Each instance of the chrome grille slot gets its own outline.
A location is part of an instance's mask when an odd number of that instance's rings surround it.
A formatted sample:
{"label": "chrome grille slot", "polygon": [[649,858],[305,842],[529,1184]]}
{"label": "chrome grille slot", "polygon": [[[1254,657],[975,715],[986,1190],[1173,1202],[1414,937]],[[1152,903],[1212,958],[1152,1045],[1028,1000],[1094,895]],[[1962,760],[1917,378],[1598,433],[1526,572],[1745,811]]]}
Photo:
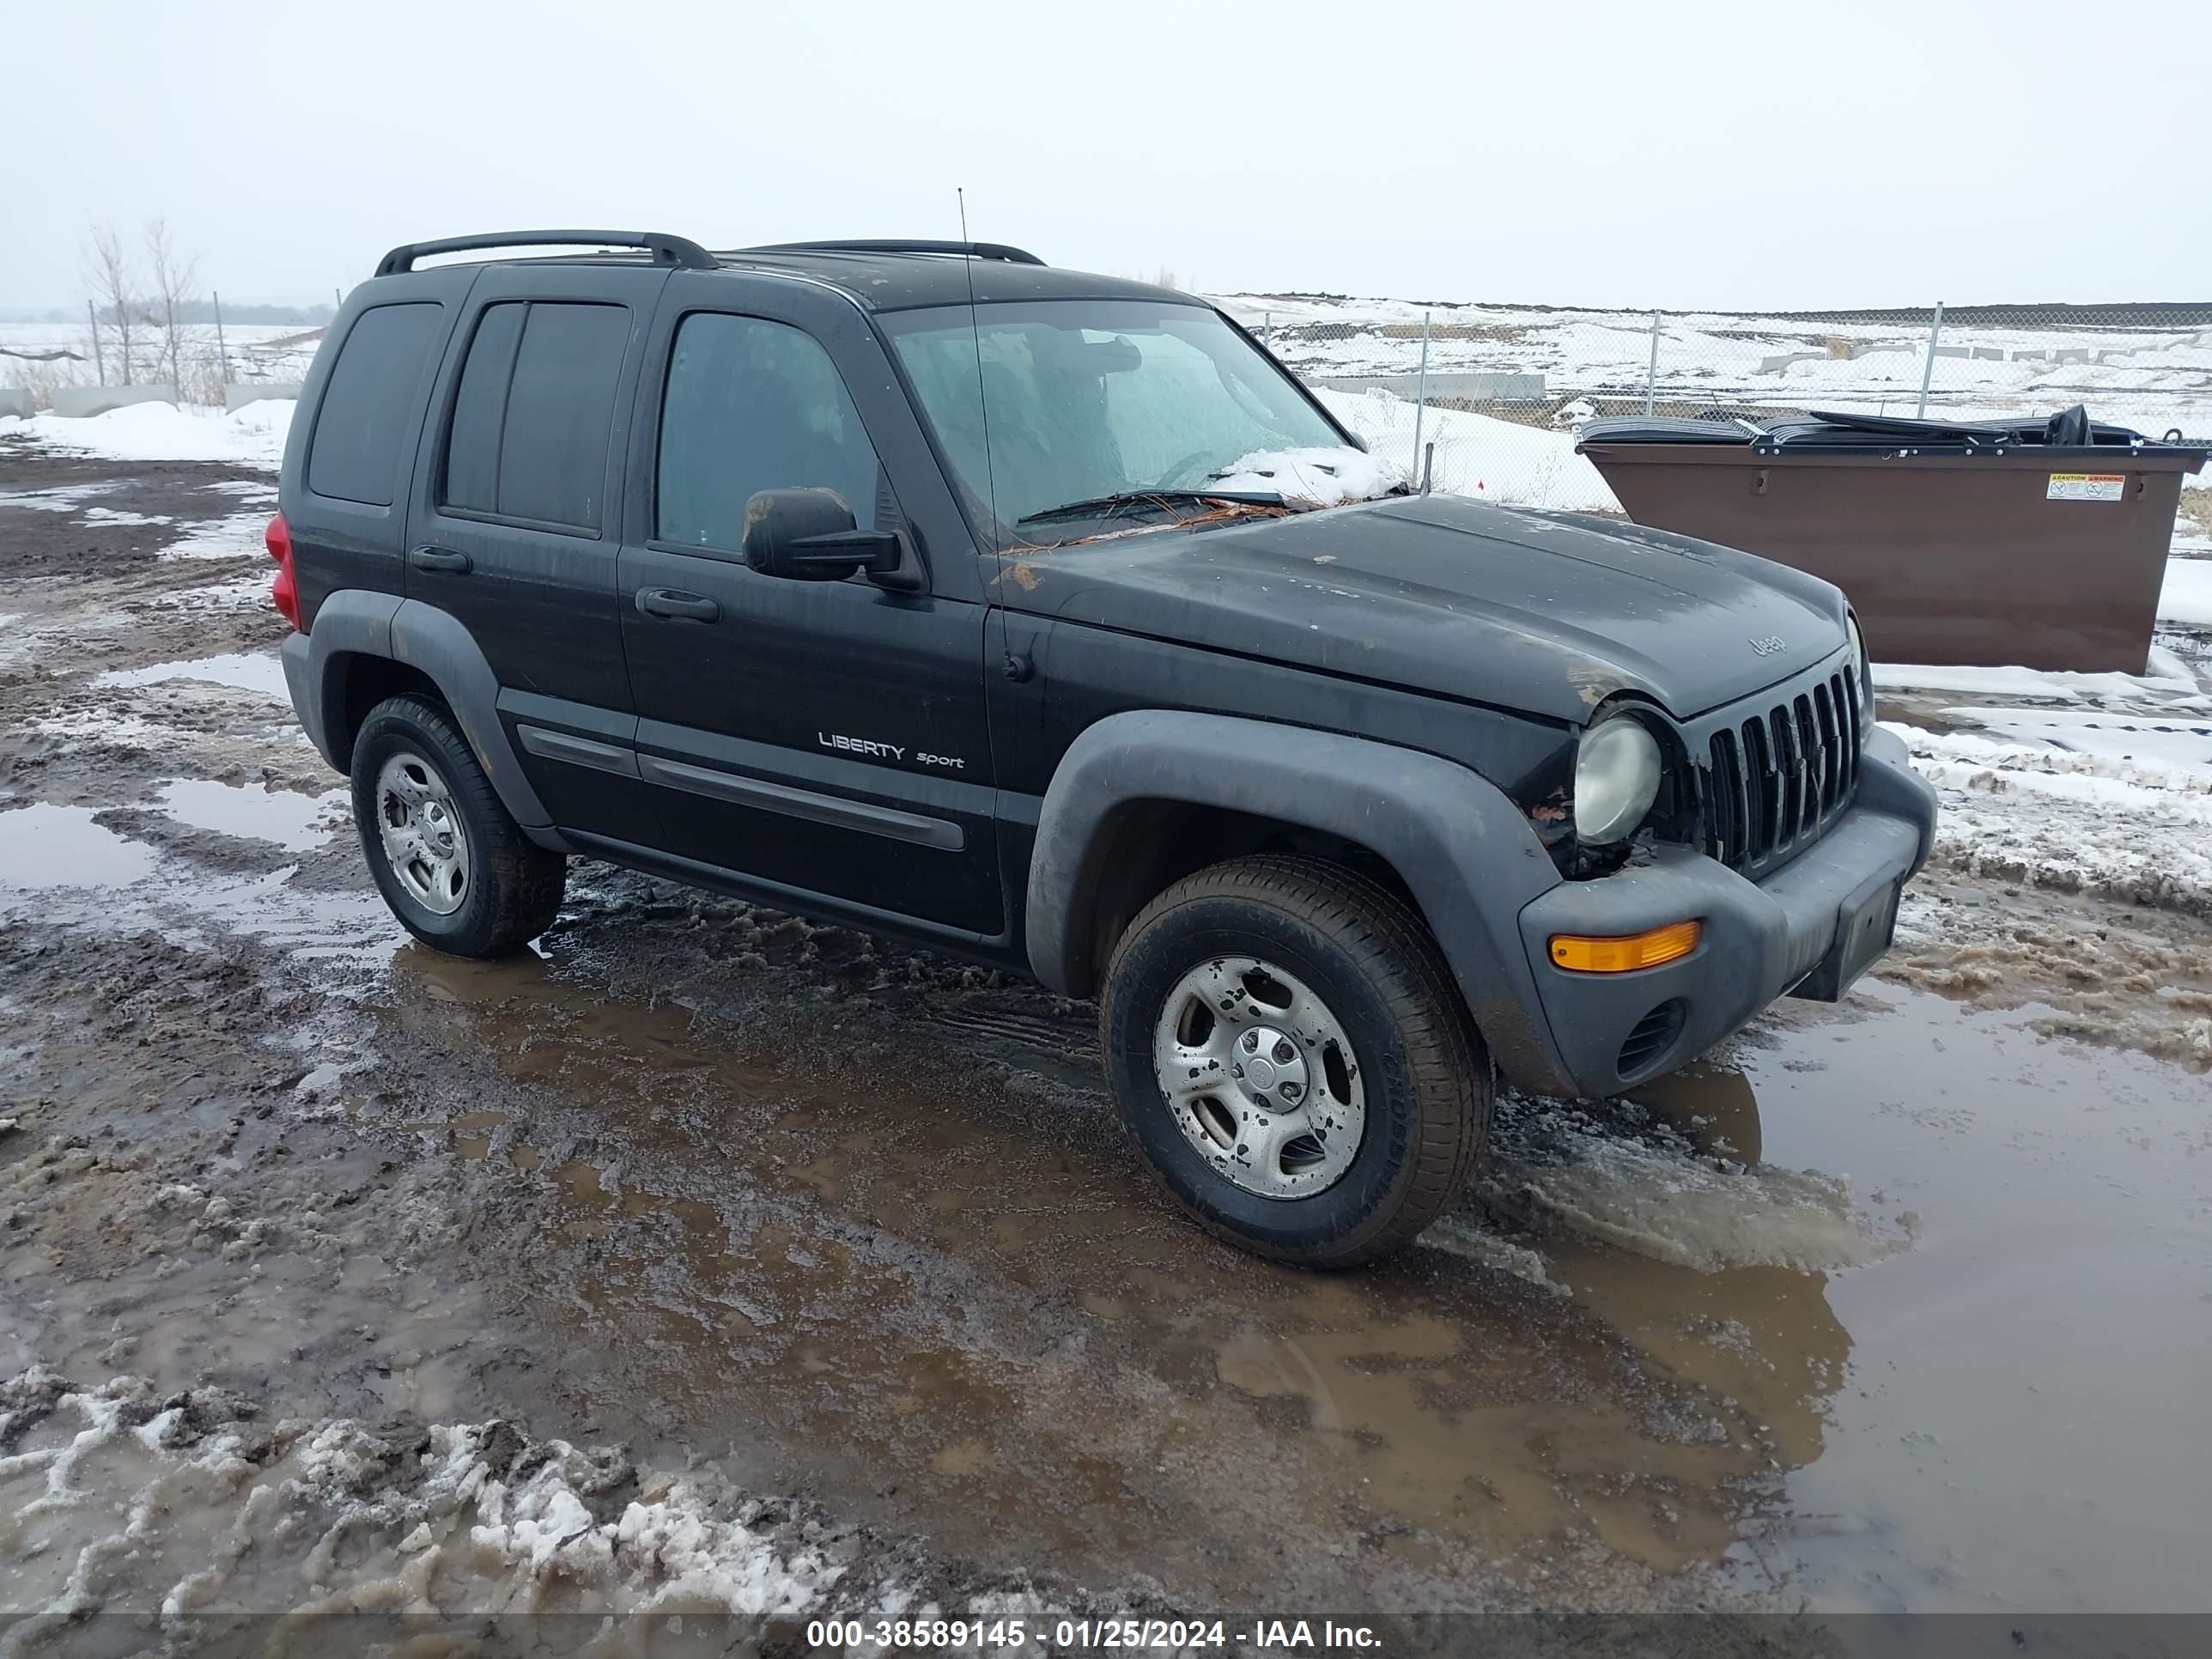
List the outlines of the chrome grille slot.
{"label": "chrome grille slot", "polygon": [[[1784,864],[1819,837],[1855,797],[1860,760],[1857,687],[1849,667],[1820,672],[1693,725],[1690,753],[1701,757],[1697,769],[1705,849],[1710,856],[1753,878]],[[1701,747],[1694,741],[1700,730],[1708,734]]]}

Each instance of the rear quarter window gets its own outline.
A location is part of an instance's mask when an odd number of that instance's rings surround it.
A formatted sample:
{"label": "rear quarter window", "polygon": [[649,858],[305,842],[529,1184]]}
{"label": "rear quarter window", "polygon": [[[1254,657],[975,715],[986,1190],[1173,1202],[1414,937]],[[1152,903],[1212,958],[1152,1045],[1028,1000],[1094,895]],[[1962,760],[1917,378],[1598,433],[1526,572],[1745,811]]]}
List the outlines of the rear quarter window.
{"label": "rear quarter window", "polygon": [[318,495],[389,507],[398,495],[402,455],[411,455],[417,402],[442,319],[442,307],[434,302],[416,301],[376,307],[362,313],[346,336],[323,393],[307,464],[307,487]]}

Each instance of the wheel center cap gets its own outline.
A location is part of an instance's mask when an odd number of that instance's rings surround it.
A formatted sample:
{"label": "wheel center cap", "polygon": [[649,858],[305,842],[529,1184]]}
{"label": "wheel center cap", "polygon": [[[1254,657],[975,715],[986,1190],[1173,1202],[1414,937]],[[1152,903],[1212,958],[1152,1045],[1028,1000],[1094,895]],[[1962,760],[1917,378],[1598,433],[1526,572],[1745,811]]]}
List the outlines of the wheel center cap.
{"label": "wheel center cap", "polygon": [[1304,1099],[1308,1088],[1307,1061],[1295,1043],[1281,1030],[1264,1025],[1248,1029],[1237,1041],[1234,1058],[1243,1093],[1255,1107],[1278,1113],[1296,1109]]}

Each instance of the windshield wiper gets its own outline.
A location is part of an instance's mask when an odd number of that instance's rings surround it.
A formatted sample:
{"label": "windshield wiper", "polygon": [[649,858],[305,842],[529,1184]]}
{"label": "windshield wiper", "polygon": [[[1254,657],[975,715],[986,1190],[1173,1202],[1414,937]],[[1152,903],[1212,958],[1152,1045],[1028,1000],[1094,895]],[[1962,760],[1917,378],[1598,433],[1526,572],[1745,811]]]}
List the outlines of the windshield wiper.
{"label": "windshield wiper", "polygon": [[1062,504],[1022,516],[1017,526],[1094,516],[1111,518],[1128,506],[1152,501],[1164,504],[1193,501],[1213,501],[1264,506],[1282,506],[1282,497],[1276,492],[1249,492],[1195,489],[1153,489],[1121,491]]}

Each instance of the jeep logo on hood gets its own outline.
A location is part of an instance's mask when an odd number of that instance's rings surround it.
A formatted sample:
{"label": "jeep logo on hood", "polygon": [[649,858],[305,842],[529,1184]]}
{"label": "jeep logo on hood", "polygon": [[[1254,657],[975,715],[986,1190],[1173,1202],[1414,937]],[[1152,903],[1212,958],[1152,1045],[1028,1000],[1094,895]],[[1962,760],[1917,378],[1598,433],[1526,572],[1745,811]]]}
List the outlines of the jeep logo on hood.
{"label": "jeep logo on hood", "polygon": [[1750,638],[1749,643],[1755,654],[1763,658],[1779,653],[1786,649],[1786,641],[1778,634]]}

